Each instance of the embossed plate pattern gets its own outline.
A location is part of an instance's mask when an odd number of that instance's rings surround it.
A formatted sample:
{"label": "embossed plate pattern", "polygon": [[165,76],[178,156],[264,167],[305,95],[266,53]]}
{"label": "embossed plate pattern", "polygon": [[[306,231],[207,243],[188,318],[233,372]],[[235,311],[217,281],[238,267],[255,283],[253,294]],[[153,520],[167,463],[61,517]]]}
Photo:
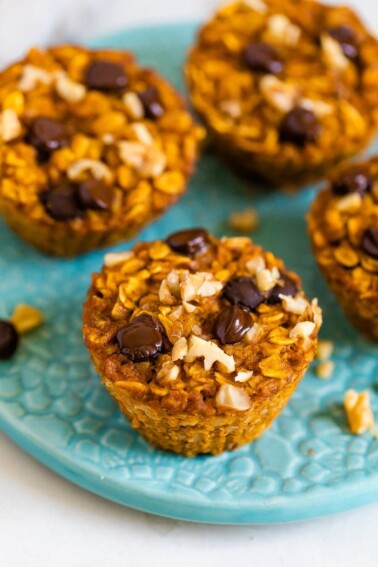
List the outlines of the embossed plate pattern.
{"label": "embossed plate pattern", "polygon": [[[295,197],[274,193],[255,193],[214,158],[207,156],[202,161],[185,198],[162,219],[143,233],[140,238],[155,239],[183,226],[204,225],[219,235],[227,231],[226,220],[230,211],[256,205],[261,217],[261,227],[255,239],[284,259],[288,265],[302,275],[308,293],[319,297],[326,318],[322,335],[335,341],[335,375],[330,381],[321,381],[309,372],[282,415],[258,442],[218,457],[183,458],[152,449],[126,422],[92,370],[81,337],[81,306],[92,273],[101,267],[103,252],[95,252],[79,259],[61,260],[48,258],[32,250],[0,224],[0,317],[8,316],[17,303],[26,301],[41,308],[46,316],[46,324],[23,339],[15,359],[0,364],[0,423],[4,431],[31,454],[65,477],[93,492],[126,505],[157,514],[189,520],[222,523],[269,523],[299,520],[331,513],[363,504],[378,499],[378,441],[370,436],[353,437],[349,434],[341,406],[345,388],[370,389],[374,408],[377,412],[378,393],[376,382],[378,368],[377,347],[358,336],[346,321],[327,289],[314,263],[305,230],[304,215],[316,189],[307,189]],[[143,63],[154,65],[182,89],[180,66],[195,27],[188,24],[136,29],[112,36],[101,44],[135,49]]]}

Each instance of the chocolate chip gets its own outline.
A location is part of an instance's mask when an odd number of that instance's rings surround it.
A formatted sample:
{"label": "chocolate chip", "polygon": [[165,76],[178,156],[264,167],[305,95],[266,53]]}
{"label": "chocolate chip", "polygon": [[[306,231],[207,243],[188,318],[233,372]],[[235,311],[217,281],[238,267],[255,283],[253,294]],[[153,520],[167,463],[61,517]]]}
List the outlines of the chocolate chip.
{"label": "chocolate chip", "polygon": [[104,91],[114,91],[121,90],[126,87],[128,80],[124,68],[121,64],[107,61],[95,61],[89,65],[86,71],[85,82],[89,88]]}
{"label": "chocolate chip", "polygon": [[166,240],[167,244],[176,252],[184,255],[193,256],[200,252],[204,252],[209,246],[209,238],[208,233],[206,230],[199,228],[195,228],[177,232],[170,235]]}
{"label": "chocolate chip", "polygon": [[134,319],[128,326],[120,330],[117,334],[117,340],[121,353],[128,357],[134,362],[138,362],[155,359],[163,350],[164,341],[160,325],[158,321],[153,317],[147,314],[142,314]]}
{"label": "chocolate chip", "polygon": [[58,185],[41,194],[40,199],[46,210],[50,216],[59,221],[66,221],[81,217],[83,212],[78,201],[77,192],[77,187],[68,183],[59,185]]}
{"label": "chocolate chip", "polygon": [[257,308],[264,300],[264,296],[259,291],[252,281],[250,277],[237,277],[228,281],[223,290],[224,297],[229,300],[231,304],[240,306],[252,310]]}
{"label": "chocolate chip", "polygon": [[145,91],[138,93],[138,97],[142,103],[146,117],[153,120],[160,118],[164,113],[164,109],[160,101],[159,97],[159,93],[155,87],[148,87]]}
{"label": "chocolate chip", "polygon": [[4,320],[0,320],[0,360],[4,360],[10,358],[15,352],[17,348],[19,340],[18,332],[12,323]]}
{"label": "chocolate chip", "polygon": [[332,187],[333,191],[335,195],[342,196],[347,194],[356,192],[362,195],[366,192],[370,191],[373,185],[373,181],[371,177],[366,172],[360,171],[354,170],[356,171],[349,171],[341,175],[338,179],[333,182]]}
{"label": "chocolate chip", "polygon": [[251,318],[248,312],[247,312],[236,305],[231,305],[233,306],[226,307],[219,315],[216,320],[213,331],[216,338],[223,344],[233,344],[239,342],[246,333],[251,327]]}
{"label": "chocolate chip", "polygon": [[279,131],[281,142],[288,142],[301,147],[310,142],[314,142],[320,130],[320,127],[317,119],[314,113],[299,106],[294,108],[286,114],[281,123]]}
{"label": "chocolate chip", "polygon": [[371,226],[367,229],[366,229],[363,235],[361,247],[363,251],[368,255],[375,259],[378,259],[378,228],[374,226]]}
{"label": "chocolate chip", "polygon": [[111,207],[113,196],[111,188],[99,180],[89,179],[79,184],[77,191],[77,196],[81,205],[84,209],[107,210]]}
{"label": "chocolate chip", "polygon": [[278,74],[282,72],[283,68],[283,64],[281,61],[275,48],[266,43],[250,43],[246,48],[244,52],[244,60],[246,64],[251,70],[265,73]]}
{"label": "chocolate chip", "polygon": [[339,43],[344,54],[348,59],[354,60],[359,57],[359,52],[357,44],[357,40],[356,35],[354,31],[350,26],[345,25],[341,25],[332,28],[328,30],[329,35]]}
{"label": "chocolate chip", "polygon": [[39,117],[32,122],[30,126],[26,137],[26,141],[37,149],[40,161],[44,161],[48,159],[52,151],[65,146],[68,145],[68,137],[66,129],[64,125],[58,121],[45,117]]}
{"label": "chocolate chip", "polygon": [[282,284],[278,284],[273,287],[270,292],[268,298],[267,302],[270,304],[276,304],[281,302],[279,295],[292,296],[296,295],[298,288],[296,283],[292,279],[285,275],[281,275],[280,278],[283,282]]}

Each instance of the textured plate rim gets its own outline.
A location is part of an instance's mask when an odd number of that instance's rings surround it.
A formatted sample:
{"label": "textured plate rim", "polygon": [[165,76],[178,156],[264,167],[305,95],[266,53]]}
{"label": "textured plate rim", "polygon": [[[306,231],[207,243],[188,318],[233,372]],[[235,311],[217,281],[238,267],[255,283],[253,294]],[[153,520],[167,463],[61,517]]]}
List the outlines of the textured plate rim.
{"label": "textured plate rim", "polygon": [[[277,524],[309,520],[331,515],[369,504],[378,499],[377,479],[371,477],[367,479],[350,481],[340,486],[336,485],[332,488],[317,489],[300,495],[295,501],[295,505],[285,496],[262,498],[260,503],[254,503],[253,507],[238,500],[225,503],[221,501],[193,501],[193,497],[180,494],[163,493],[158,489],[148,485],[142,490],[130,480],[125,481],[122,486],[113,480],[101,479],[100,475],[88,467],[77,467],[72,461],[57,453],[52,456],[42,443],[25,436],[22,431],[11,425],[0,413],[0,425],[4,433],[31,456],[59,475],[86,490],[106,499],[137,510],[176,520],[182,520],[201,523],[239,525]],[[323,507],[327,501],[327,508]]]}

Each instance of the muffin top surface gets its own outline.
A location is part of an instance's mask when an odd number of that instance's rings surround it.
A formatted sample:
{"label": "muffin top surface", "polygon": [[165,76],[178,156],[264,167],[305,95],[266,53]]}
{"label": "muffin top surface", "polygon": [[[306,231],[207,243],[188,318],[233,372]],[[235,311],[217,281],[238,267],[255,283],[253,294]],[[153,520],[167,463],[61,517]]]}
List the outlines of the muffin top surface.
{"label": "muffin top surface", "polygon": [[373,294],[376,298],[378,294],[378,156],[368,161],[351,165],[338,170],[334,175],[328,188],[320,192],[313,204],[309,216],[309,228],[318,261],[326,268],[330,277],[347,281],[349,287],[363,294]]}
{"label": "muffin top surface", "polygon": [[270,397],[295,378],[297,369],[314,356],[317,332],[321,323],[321,312],[316,300],[309,301],[302,290],[299,276],[285,269],[281,261],[243,237],[217,239],[203,229],[191,229],[173,234],[164,241],[137,244],[131,252],[106,255],[103,270],[94,276],[84,309],[84,338],[97,368],[103,377],[148,402],[158,404],[170,413],[197,412],[209,415],[225,409],[248,410],[256,397]]}
{"label": "muffin top surface", "polygon": [[2,172],[0,199],[14,202],[31,217],[47,224],[66,223],[77,231],[85,227],[96,230],[143,222],[161,212],[181,195],[196,158],[198,142],[202,134],[185,109],[179,94],[153,70],[139,67],[129,51],[93,50],[67,45],[50,48],[44,51],[32,48],[24,59],[13,64],[0,74],[0,161]]}
{"label": "muffin top surface", "polygon": [[186,68],[186,73],[193,103],[210,128],[219,135],[228,137],[240,151],[263,152],[273,156],[284,151],[287,161],[294,161],[300,157],[314,163],[353,151],[361,142],[365,142],[378,120],[376,101],[378,97],[378,75],[377,71],[378,43],[350,8],[327,6],[314,1],[276,0],[248,0],[227,5],[219,9],[211,20],[200,29],[195,45],[190,52]]}

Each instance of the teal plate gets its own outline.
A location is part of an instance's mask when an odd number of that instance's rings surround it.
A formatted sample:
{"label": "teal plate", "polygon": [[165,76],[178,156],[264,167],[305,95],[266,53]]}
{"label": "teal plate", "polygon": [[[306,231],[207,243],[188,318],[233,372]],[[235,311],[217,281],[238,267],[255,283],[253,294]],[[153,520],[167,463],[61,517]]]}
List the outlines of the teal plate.
{"label": "teal plate", "polygon": [[[66,478],[97,494],[125,505],[156,514],[187,520],[218,523],[273,523],[307,519],[355,507],[378,499],[378,441],[369,435],[356,437],[349,434],[342,407],[343,394],[347,388],[370,389],[374,411],[378,412],[378,392],[376,381],[378,370],[378,348],[360,337],[348,324],[320,276],[311,254],[303,217],[316,190],[310,187],[296,196],[273,193],[251,192],[245,181],[236,177],[214,157],[206,156],[201,162],[186,197],[158,222],[143,232],[141,239],[160,238],[179,228],[202,224],[219,236],[227,231],[226,220],[230,212],[253,205],[259,210],[261,226],[255,240],[283,258],[289,267],[300,272],[309,295],[319,297],[325,320],[322,335],[335,343],[335,373],[333,379],[321,381],[310,370],[282,415],[259,441],[218,457],[205,456],[189,459],[158,451],[145,442],[126,422],[92,370],[81,336],[81,307],[92,272],[101,268],[103,252],[95,252],[74,260],[50,259],[31,249],[1,225],[0,292],[0,316],[7,317],[18,303],[27,302],[39,307],[45,314],[46,324],[24,338],[14,359],[0,364],[0,424],[5,433],[36,458]],[[102,45],[131,48],[137,52],[142,62],[156,67],[182,90],[181,65],[195,26],[182,24],[125,31],[102,41]]]}

